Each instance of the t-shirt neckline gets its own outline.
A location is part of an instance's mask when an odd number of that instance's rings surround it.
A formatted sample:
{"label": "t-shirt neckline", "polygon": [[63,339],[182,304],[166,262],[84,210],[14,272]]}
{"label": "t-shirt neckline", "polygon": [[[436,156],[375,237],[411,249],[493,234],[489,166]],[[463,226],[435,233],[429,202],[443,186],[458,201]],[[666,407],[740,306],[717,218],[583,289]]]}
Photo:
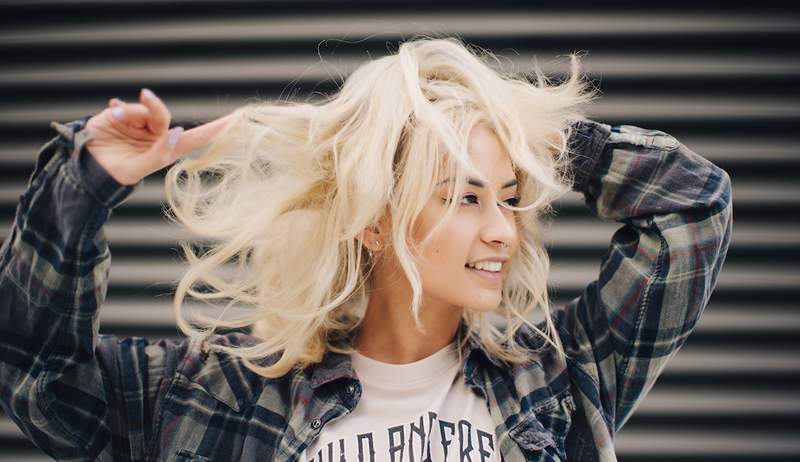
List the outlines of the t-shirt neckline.
{"label": "t-shirt neckline", "polygon": [[358,351],[354,351],[351,355],[352,365],[360,380],[373,384],[393,387],[419,385],[434,381],[444,373],[458,364],[458,355],[456,349],[456,342],[454,341],[427,357],[411,363],[403,364],[394,364],[382,362],[365,356]]}

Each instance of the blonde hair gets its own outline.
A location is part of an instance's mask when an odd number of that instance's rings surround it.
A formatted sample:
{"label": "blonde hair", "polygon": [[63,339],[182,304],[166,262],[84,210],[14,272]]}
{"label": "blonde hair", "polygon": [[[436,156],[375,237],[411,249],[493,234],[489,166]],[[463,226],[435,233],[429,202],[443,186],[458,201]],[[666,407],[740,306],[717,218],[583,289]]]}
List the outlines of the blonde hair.
{"label": "blonde hair", "polygon": [[[540,221],[551,211],[550,203],[570,188],[567,163],[570,122],[583,116],[581,108],[595,97],[580,76],[577,55],[570,55],[571,76],[559,84],[552,84],[537,67],[525,74],[504,73],[495,55],[466,46],[454,38],[436,39],[426,37],[401,43],[396,54],[370,60],[356,69],[336,93],[319,102],[251,103],[236,110],[234,119],[198,157],[185,159],[172,167],[166,178],[167,199],[173,218],[212,243],[203,250],[182,243],[189,267],[177,286],[174,301],[179,329],[189,337],[207,339],[220,328],[251,327],[255,343],[244,346],[209,345],[240,358],[246,366],[265,377],[277,377],[320,361],[327,350],[348,353],[353,350],[334,341],[354,331],[362,319],[371,286],[372,258],[361,244],[364,231],[390,209],[393,223],[391,245],[414,292],[411,311],[420,330],[419,314],[423,288],[414,260],[428,241],[410,242],[410,228],[435,189],[436,180],[444,173],[456,172],[456,180],[450,184],[450,197],[460,197],[468,174],[479,173],[470,160],[466,145],[470,131],[477,123],[488,123],[509,154],[519,182],[520,206],[500,205],[514,210],[520,235],[520,250],[514,255],[496,314],[505,320],[506,329],[497,329],[483,313],[463,309],[463,320],[491,357],[514,363],[524,362],[530,353],[516,341],[516,333],[524,323],[537,331],[544,341],[564,353],[550,316],[547,286],[549,259],[542,242]],[[191,323],[184,318],[183,301],[187,295],[199,300],[228,302],[217,317],[195,314]],[[250,307],[246,315],[226,320],[224,314],[232,306]],[[543,331],[527,319],[537,308],[545,315]],[[440,225],[455,212],[459,201],[450,201]]]}

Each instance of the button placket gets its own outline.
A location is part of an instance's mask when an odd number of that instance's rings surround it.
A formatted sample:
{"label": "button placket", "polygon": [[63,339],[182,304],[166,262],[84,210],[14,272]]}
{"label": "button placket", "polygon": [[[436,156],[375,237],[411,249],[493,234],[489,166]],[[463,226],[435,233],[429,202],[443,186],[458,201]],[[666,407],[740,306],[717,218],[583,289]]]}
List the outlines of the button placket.
{"label": "button placket", "polygon": [[568,415],[569,415],[573,414],[576,408],[575,405],[573,398],[570,396],[566,396],[561,402],[562,407]]}

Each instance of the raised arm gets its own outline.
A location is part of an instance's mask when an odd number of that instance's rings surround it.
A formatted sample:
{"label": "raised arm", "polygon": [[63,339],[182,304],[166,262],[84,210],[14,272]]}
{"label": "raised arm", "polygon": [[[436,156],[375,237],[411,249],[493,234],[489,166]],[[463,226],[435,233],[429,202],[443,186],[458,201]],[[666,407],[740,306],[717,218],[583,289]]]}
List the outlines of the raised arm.
{"label": "raised arm", "polygon": [[[143,460],[157,397],[164,389],[162,378],[169,377],[187,345],[167,340],[151,343],[141,338],[119,339],[98,333],[98,309],[105,299],[110,254],[102,228],[112,209],[127,197],[141,178],[208,140],[221,125],[200,127],[186,132],[177,147],[169,146],[168,113],[162,102],[143,100],[142,104],[111,103],[127,111],[120,120],[111,116],[112,107],[91,118],[87,117],[65,124],[50,124],[60,133],[41,148],[36,167],[26,191],[21,195],[13,225],[0,251],[0,407],[38,447],[57,460]],[[160,117],[150,117],[160,111]]]}
{"label": "raised arm", "polygon": [[[732,225],[731,184],[726,172],[697,154],[666,133],[627,125],[613,126],[590,120],[578,121],[571,143],[574,148],[575,189],[583,193],[587,206],[597,217],[621,222],[602,260],[598,279],[589,284],[580,296],[554,313],[567,354],[571,356],[581,374],[576,382],[589,400],[599,403],[611,436],[620,429],[655,382],[667,362],[683,344],[696,324],[714,288],[730,241]],[[592,388],[599,389],[599,396],[592,396]]]}

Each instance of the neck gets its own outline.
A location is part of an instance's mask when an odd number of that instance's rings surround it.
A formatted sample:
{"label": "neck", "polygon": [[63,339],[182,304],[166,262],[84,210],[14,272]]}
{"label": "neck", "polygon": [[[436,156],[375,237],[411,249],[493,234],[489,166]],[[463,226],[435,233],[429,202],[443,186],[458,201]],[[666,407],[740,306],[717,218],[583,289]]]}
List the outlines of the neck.
{"label": "neck", "polygon": [[420,320],[426,330],[426,335],[418,331],[409,308],[411,303],[410,294],[402,295],[394,294],[378,289],[371,293],[364,318],[354,338],[353,345],[361,354],[375,360],[392,364],[406,364],[423,359],[440,350],[455,340],[460,324],[462,312],[460,308],[423,303],[420,310]]}

